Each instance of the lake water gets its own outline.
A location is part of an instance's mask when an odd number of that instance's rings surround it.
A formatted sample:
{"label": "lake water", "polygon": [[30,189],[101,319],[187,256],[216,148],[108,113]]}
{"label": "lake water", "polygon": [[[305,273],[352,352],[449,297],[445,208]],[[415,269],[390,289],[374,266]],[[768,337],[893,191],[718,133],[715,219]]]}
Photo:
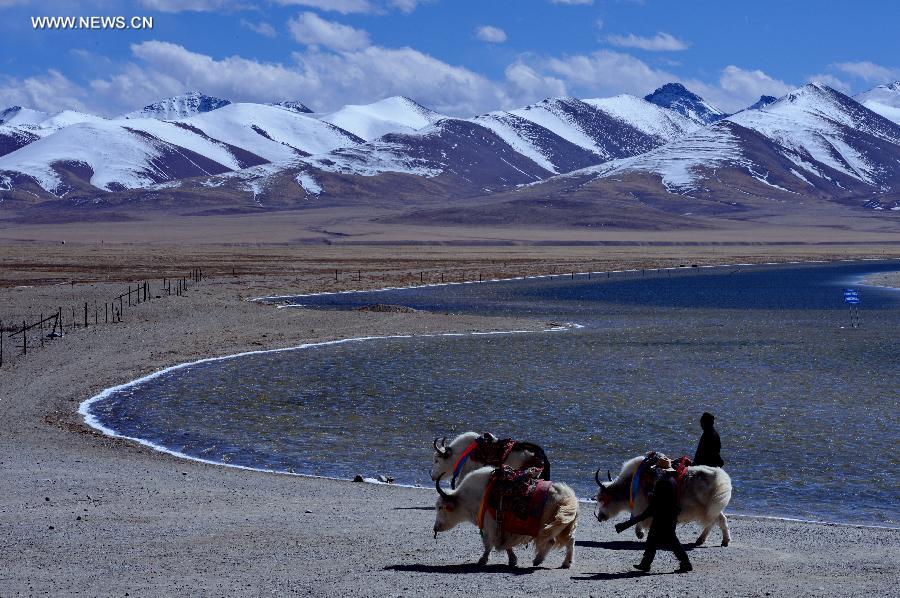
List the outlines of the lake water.
{"label": "lake water", "polygon": [[[400,483],[428,485],[432,438],[474,429],[536,442],[544,446],[551,460],[553,479],[570,483],[581,497],[595,494],[594,469],[617,469],[622,461],[655,448],[671,455],[694,454],[702,411],[716,414],[726,465],[735,485],[730,512],[900,526],[900,427],[900,291],[859,285],[864,274],[899,269],[897,261],[719,268],[584,275],[293,298],[290,302],[311,308],[344,309],[380,303],[444,312],[538,317],[549,322],[574,322],[584,327],[553,332],[371,339],[203,362],[174,370],[106,394],[87,408],[96,422],[112,431],[197,458],[251,467],[338,477],[391,475]],[[842,288],[859,289],[861,328],[850,329]]]}

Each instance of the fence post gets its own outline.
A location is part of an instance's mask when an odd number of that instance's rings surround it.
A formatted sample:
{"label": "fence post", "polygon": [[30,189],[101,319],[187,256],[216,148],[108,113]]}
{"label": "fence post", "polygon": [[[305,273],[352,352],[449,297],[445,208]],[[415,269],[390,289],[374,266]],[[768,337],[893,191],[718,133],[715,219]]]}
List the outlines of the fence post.
{"label": "fence post", "polygon": [[2,320],[0,320],[0,367],[4,366],[3,365],[3,327]]}
{"label": "fence post", "polygon": [[88,304],[86,301],[84,304],[84,327],[87,328],[88,326]]}
{"label": "fence post", "polygon": [[40,316],[40,320],[38,325],[39,327],[40,344],[42,348],[44,343],[43,326],[43,313],[41,313]]}
{"label": "fence post", "polygon": [[26,326],[26,322],[27,321],[23,320],[22,328],[23,344],[23,355],[27,355],[27,339]]}

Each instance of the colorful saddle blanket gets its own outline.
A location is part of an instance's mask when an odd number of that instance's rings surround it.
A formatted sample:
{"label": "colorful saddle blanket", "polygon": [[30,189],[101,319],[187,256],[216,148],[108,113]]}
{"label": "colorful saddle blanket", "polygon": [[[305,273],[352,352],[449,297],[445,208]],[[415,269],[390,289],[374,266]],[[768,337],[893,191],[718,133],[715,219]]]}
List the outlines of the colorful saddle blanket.
{"label": "colorful saddle blanket", "polygon": [[484,494],[478,519],[478,527],[483,530],[485,515],[490,514],[496,521],[501,533],[536,537],[540,531],[542,519],[552,482],[539,478],[542,468],[537,467],[515,470],[507,466],[502,466],[492,473]]}
{"label": "colorful saddle blanket", "polygon": [[525,442],[520,442],[513,439],[496,439],[487,433],[479,437],[468,446],[459,456],[454,466],[451,481],[451,487],[454,488],[464,466],[469,459],[491,466],[498,467],[504,463],[512,451],[518,449],[530,450],[534,455],[528,461],[522,465],[526,468],[540,468],[538,478],[549,479],[549,463],[543,450],[537,445]]}

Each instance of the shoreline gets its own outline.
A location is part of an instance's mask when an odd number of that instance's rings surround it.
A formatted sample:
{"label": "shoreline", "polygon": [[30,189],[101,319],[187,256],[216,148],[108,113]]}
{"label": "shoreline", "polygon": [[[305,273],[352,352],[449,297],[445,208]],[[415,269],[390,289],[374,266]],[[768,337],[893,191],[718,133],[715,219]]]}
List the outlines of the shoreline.
{"label": "shoreline", "polygon": [[[124,435],[100,422],[96,416],[90,413],[90,407],[95,403],[103,400],[113,394],[170,372],[200,364],[235,359],[245,356],[295,351],[348,343],[385,339],[455,336],[496,335],[560,332],[582,327],[574,322],[559,326],[536,330],[519,330],[480,332],[374,336],[350,338],[302,344],[297,346],[262,350],[248,350],[233,354],[199,359],[170,366],[125,383],[108,388],[79,404],[77,411],[86,425],[108,437],[131,442],[177,459],[196,462],[209,465],[263,473],[333,481],[344,483],[356,483],[349,479],[334,476],[310,474],[271,468],[264,468],[225,462],[191,455],[140,437]],[[900,526],[881,524],[803,518],[799,517],[728,512],[729,517],[790,522],[809,524],[850,527],[861,529],[879,529],[900,531]],[[389,485],[399,488],[430,491],[428,487],[410,484],[381,482],[369,476],[362,481],[374,485]],[[579,496],[578,501],[585,506],[595,504],[595,500]]]}
{"label": "shoreline", "polygon": [[896,290],[900,290],[900,272],[887,272],[885,273],[880,273],[867,275],[862,278],[862,284],[876,287]]}
{"label": "shoreline", "polygon": [[[620,596],[723,594],[726,590],[747,596],[782,595],[868,596],[889,594],[900,571],[900,531],[736,516],[732,521],[733,545],[722,550],[715,530],[708,546],[691,550],[696,571],[685,576],[658,575],[675,567],[670,555],[662,552],[651,576],[636,576],[630,571],[643,545],[593,520],[589,509],[582,508],[573,569],[557,571],[562,556],[551,553],[545,569],[508,569],[498,553],[484,570],[471,566],[480,551],[475,527],[461,526],[432,541],[433,499],[424,492],[389,484],[368,484],[205,464],[164,454],[133,442],[105,436],[83,423],[76,410],[86,398],[177,364],[241,353],[364,336],[484,332],[546,328],[537,321],[425,313],[327,312],[316,310],[279,310],[246,301],[243,297],[281,290],[288,282],[259,275],[251,280],[211,277],[182,296],[153,300],[128,312],[125,324],[79,329],[0,368],[0,401],[6,412],[0,423],[0,530],[0,594],[109,595],[241,595],[313,593],[319,595],[498,595],[615,593]],[[35,304],[67,305],[72,289],[62,285],[0,291],[0,298],[24,313]],[[94,292],[109,295],[120,284],[98,282]],[[678,530],[683,541],[692,539],[695,525]],[[530,551],[518,550],[524,564]]]}

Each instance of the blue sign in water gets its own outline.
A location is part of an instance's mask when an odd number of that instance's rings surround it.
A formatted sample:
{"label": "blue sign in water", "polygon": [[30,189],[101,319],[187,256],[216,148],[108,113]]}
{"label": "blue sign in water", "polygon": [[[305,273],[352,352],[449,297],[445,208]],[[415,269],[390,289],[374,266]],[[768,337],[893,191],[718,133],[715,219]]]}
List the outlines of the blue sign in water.
{"label": "blue sign in water", "polygon": [[860,302],[859,297],[857,296],[845,296],[844,301],[849,304],[859,304]]}
{"label": "blue sign in water", "polygon": [[853,289],[844,289],[843,294],[844,299],[845,303],[852,304],[859,304],[860,301],[858,291]]}

